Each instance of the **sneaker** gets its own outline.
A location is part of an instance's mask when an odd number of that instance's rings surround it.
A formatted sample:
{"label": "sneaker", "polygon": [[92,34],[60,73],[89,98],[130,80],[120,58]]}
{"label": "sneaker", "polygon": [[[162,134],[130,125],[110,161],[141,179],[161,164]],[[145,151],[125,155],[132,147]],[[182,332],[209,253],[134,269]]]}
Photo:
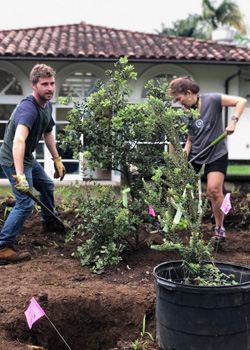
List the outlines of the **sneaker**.
{"label": "sneaker", "polygon": [[11,263],[16,263],[26,261],[31,259],[31,256],[29,252],[19,252],[14,248],[12,244],[7,244],[3,246],[5,247],[1,249],[0,250],[0,265],[5,265]]}
{"label": "sneaker", "polygon": [[54,232],[55,233],[63,233],[65,231],[64,227],[55,221],[49,221],[51,222],[43,223],[42,224],[42,233]]}
{"label": "sneaker", "polygon": [[215,237],[217,240],[224,241],[226,237],[226,231],[224,227],[215,227],[214,232],[215,230]]}
{"label": "sneaker", "polygon": [[224,227],[220,227],[220,240],[224,241],[226,238],[226,231]]}
{"label": "sneaker", "polygon": [[215,237],[218,241],[220,238],[220,227],[215,227],[214,231],[215,235]]}

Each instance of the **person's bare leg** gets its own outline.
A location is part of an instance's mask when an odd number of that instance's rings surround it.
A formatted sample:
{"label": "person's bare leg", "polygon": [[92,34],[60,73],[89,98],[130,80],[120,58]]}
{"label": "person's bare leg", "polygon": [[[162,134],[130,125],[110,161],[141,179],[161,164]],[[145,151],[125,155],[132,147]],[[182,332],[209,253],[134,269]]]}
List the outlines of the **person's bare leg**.
{"label": "person's bare leg", "polygon": [[212,205],[212,210],[214,215],[216,227],[223,227],[224,215],[220,208],[222,204],[224,198],[223,191],[223,187],[224,179],[225,175],[221,172],[211,172],[207,174],[207,192],[208,196],[211,201]]}

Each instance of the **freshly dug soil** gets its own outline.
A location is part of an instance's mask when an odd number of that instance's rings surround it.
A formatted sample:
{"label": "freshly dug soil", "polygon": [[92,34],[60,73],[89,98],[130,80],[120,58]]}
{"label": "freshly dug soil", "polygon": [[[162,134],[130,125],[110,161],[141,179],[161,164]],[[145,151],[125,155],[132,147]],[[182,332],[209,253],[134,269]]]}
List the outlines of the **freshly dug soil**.
{"label": "freshly dug soil", "polygon": [[[132,342],[141,340],[138,349],[158,350],[157,343],[151,341],[148,334],[144,334],[141,341],[142,324],[144,315],[146,315],[146,329],[155,339],[155,297],[153,273],[153,268],[163,262],[180,259],[170,252],[159,252],[148,247],[146,241],[150,239],[155,243],[161,243],[162,238],[157,232],[148,234],[147,238],[137,251],[128,250],[124,252],[122,262],[117,265],[108,267],[101,274],[94,274],[88,269],[82,267],[78,259],[74,259],[72,255],[85,238],[77,233],[73,240],[66,244],[64,235],[56,233],[41,234],[40,216],[39,212],[34,211],[25,224],[19,235],[19,249],[29,251],[32,255],[32,259],[27,262],[11,265],[0,266],[1,283],[0,288],[1,297],[0,310],[0,350],[7,350],[18,349],[22,350],[32,349],[31,345],[48,350],[63,350],[67,349],[78,350],[125,350],[133,349]],[[232,209],[225,221],[227,232],[227,238],[218,252],[214,254],[216,260],[250,265],[250,237],[249,222],[250,216],[246,213],[249,208],[249,197],[243,193],[231,195]],[[48,317],[41,317],[29,331],[24,312],[27,308],[32,297],[36,299]],[[213,235],[213,219],[208,211],[202,226],[202,233],[207,242]],[[13,207],[14,202],[11,198],[6,198],[0,205],[1,226],[8,213],[7,208]],[[78,223],[73,212],[60,213],[60,218],[64,221],[71,222],[71,227],[77,227]],[[181,232],[184,241],[188,238],[187,232]],[[246,223],[240,226],[242,219]],[[49,321],[53,323],[57,332]]]}

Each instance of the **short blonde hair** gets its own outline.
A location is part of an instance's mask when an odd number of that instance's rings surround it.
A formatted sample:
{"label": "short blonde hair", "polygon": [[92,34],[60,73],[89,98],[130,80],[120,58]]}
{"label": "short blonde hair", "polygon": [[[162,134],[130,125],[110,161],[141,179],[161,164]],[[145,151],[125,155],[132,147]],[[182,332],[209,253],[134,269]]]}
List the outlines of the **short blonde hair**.
{"label": "short blonde hair", "polygon": [[51,67],[44,64],[38,64],[34,66],[30,73],[30,81],[32,84],[36,84],[39,80],[39,78],[54,77],[56,73]]}

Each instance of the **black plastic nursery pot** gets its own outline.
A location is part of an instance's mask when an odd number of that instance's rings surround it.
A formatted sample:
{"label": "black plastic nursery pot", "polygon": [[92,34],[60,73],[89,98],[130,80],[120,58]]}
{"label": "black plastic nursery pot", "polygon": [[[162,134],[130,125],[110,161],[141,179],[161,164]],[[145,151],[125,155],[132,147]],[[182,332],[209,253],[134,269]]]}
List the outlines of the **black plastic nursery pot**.
{"label": "black plastic nursery pot", "polygon": [[236,264],[215,262],[221,273],[230,274],[234,274],[234,280],[239,284],[227,286],[202,286],[182,283],[184,276],[182,265],[182,261],[170,261],[159,265],[154,268],[154,276],[156,296],[156,325],[158,345],[161,349],[170,350],[250,350],[250,267]]}

